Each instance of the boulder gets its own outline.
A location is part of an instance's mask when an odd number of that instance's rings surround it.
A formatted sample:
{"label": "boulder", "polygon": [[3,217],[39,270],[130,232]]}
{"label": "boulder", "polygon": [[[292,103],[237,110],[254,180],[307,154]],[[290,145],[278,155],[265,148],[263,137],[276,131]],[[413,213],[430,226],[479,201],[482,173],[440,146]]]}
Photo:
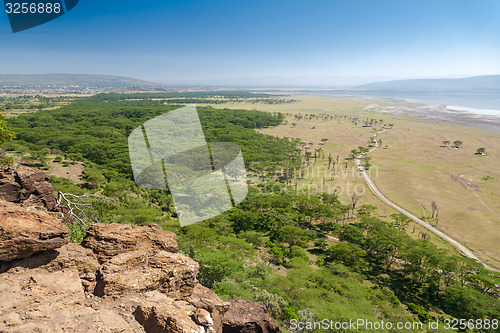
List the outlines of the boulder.
{"label": "boulder", "polygon": [[37,252],[56,249],[68,243],[68,239],[64,238],[65,234],[69,233],[69,229],[59,220],[46,213],[39,211],[26,211],[17,205],[0,200],[0,261],[10,261],[15,259],[26,258]]}
{"label": "boulder", "polygon": [[140,251],[163,250],[168,252],[177,253],[178,249],[178,241],[176,235],[172,232],[163,230],[158,224],[151,224],[143,227],[134,225],[111,223],[113,224],[96,224],[90,227],[81,245],[90,249],[97,255],[98,259],[101,263],[115,256],[126,252],[135,251]]}
{"label": "boulder", "polygon": [[269,314],[264,304],[246,301],[230,301],[230,305],[229,310],[225,313],[223,321],[223,333],[269,333],[280,332],[279,328],[276,324],[274,320]]}
{"label": "boulder", "polygon": [[20,165],[16,165],[13,167],[7,167],[0,169],[0,200],[16,203],[21,203],[26,207],[31,207],[50,210],[55,210],[57,203],[54,194],[54,189],[49,181],[49,177],[40,170]]}
{"label": "boulder", "polygon": [[84,276],[88,274],[95,274],[101,267],[94,253],[89,249],[85,248],[78,244],[70,243],[56,250],[58,254],[51,262],[44,266],[48,271],[54,271],[69,268],[76,268],[80,276]]}
{"label": "boulder", "polygon": [[193,290],[197,283],[196,277],[199,267],[198,263],[187,257],[181,254],[162,251],[152,252],[134,251],[120,254],[105,262],[99,271],[97,280],[96,295],[101,296],[114,296],[137,292],[144,292],[153,290],[157,290],[176,300],[180,300],[187,299],[192,294]]}
{"label": "boulder", "polygon": [[212,328],[216,332],[222,332],[222,319],[229,308],[230,304],[229,302],[225,302],[220,299],[214,291],[205,287],[198,283],[193,290],[188,302],[197,308],[202,309],[206,311],[210,314],[212,321],[212,325],[204,325]]}
{"label": "boulder", "polygon": [[162,304],[147,302],[138,306],[135,315],[136,320],[142,324],[148,333],[162,333],[166,332],[173,333],[205,333],[205,327],[196,323],[192,318],[197,310],[193,307],[174,304]]}

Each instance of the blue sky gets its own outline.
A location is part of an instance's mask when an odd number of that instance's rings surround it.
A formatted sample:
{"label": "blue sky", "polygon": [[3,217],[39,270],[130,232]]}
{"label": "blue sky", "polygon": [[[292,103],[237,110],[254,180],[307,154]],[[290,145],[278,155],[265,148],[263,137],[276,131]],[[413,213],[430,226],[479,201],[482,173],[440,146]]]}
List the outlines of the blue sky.
{"label": "blue sky", "polygon": [[140,1],[114,0],[80,0],[79,5],[62,17],[37,28],[15,34],[11,33],[7,16],[0,5],[1,73],[84,73],[121,75],[174,84],[196,84],[325,85],[352,84],[381,79],[413,77],[447,77],[500,74],[500,0],[469,1],[465,0],[310,0],[306,1],[286,0],[245,1],[155,0]]}

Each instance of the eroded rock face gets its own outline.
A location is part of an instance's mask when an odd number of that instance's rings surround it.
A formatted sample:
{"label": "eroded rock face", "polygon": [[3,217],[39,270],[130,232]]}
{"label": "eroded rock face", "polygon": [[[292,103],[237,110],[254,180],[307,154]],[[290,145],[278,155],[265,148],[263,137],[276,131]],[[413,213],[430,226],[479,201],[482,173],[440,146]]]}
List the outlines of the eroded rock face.
{"label": "eroded rock face", "polygon": [[51,211],[55,208],[57,203],[54,194],[54,189],[49,181],[49,177],[40,170],[20,165],[13,167],[7,167],[0,169],[0,200],[16,203],[20,203],[26,207],[32,207]]}
{"label": "eroded rock face", "polygon": [[[7,262],[0,262],[0,332],[99,332],[178,333],[267,332],[278,332],[277,328],[262,304],[249,302],[232,304],[222,301],[213,291],[198,284],[196,278],[199,266],[195,261],[177,252],[177,239],[174,233],[165,232],[157,225],[138,227],[119,224],[99,225],[92,227],[84,245],[68,244],[55,248],[39,245],[37,249],[48,248],[36,254],[33,247],[26,251],[27,245],[47,240],[55,246],[54,235],[61,237],[67,230],[57,230],[54,221],[58,221],[45,213],[25,211],[13,204],[0,203],[0,224],[0,245],[4,246],[4,240],[19,250],[7,252],[5,247],[0,247],[0,253],[6,258],[21,258]],[[28,259],[20,257],[33,253]]]}
{"label": "eroded rock face", "polygon": [[50,250],[36,253],[30,257],[6,262],[0,262],[0,274],[16,267],[31,268],[43,268],[50,272],[53,272],[65,269],[72,268],[77,270],[83,286],[87,293],[93,293],[96,285],[96,273],[101,267],[94,254],[90,249],[82,248],[79,244],[69,243],[56,250]]}
{"label": "eroded rock face", "polygon": [[178,252],[178,241],[176,236],[173,232],[165,231],[158,224],[151,224],[144,227],[122,224],[94,224],[88,231],[81,245],[90,249],[97,255],[100,262],[103,262],[115,256],[126,252],[135,251],[145,251],[162,250],[174,253]]}
{"label": "eroded rock face", "polygon": [[264,304],[246,301],[230,301],[230,305],[229,309],[224,316],[223,325],[223,333],[269,333],[280,332],[279,328],[269,314]]}
{"label": "eroded rock face", "polygon": [[126,293],[143,291],[157,290],[174,299],[178,300],[187,299],[192,293],[194,288],[197,283],[196,277],[199,267],[198,263],[187,257],[181,254],[162,251],[152,252],[134,251],[120,254],[105,262],[98,275],[98,281],[96,291],[97,296],[105,296],[122,295]]}
{"label": "eroded rock face", "polygon": [[46,213],[39,211],[28,211],[24,210],[17,205],[0,200],[0,261],[9,261],[28,257],[37,252],[56,249],[68,243],[68,239],[64,238],[65,234],[69,233],[69,229],[60,221]]}

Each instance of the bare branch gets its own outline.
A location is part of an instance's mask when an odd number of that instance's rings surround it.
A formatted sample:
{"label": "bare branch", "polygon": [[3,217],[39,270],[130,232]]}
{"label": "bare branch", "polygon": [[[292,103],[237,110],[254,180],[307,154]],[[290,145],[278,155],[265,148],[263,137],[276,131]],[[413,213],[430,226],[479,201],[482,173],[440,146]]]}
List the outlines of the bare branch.
{"label": "bare branch", "polygon": [[78,222],[82,227],[87,228],[92,224],[99,223],[99,218],[94,209],[96,204],[116,205],[117,203],[114,199],[103,196],[98,193],[94,194],[75,195],[67,193],[58,192],[57,203],[56,207],[64,205],[69,209],[66,215],[70,220]]}

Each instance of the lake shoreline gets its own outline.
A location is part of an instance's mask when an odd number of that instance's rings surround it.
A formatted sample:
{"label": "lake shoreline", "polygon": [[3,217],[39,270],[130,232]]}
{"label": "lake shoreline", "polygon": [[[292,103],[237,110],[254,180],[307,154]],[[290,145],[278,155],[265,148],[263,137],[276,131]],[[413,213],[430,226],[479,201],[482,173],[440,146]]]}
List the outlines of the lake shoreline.
{"label": "lake shoreline", "polygon": [[413,118],[431,121],[465,126],[500,133],[500,116],[496,115],[480,113],[474,113],[472,108],[457,106],[452,106],[444,104],[410,99],[400,99],[389,97],[368,97],[324,94],[321,96],[361,99],[379,101],[395,105],[393,106],[383,106],[375,105],[366,107],[365,110],[379,113],[406,116]]}
{"label": "lake shoreline", "polygon": [[398,100],[390,98],[379,98],[379,100],[396,104],[398,106],[390,107],[378,107],[371,110],[375,112],[407,116],[414,118],[457,125],[461,125],[494,132],[500,133],[500,116],[487,114],[475,113],[471,112],[471,108],[450,106],[443,104],[433,103],[418,101]]}
{"label": "lake shoreline", "polygon": [[390,107],[377,105],[366,107],[364,110],[379,113],[406,116],[413,118],[431,121],[464,126],[500,133],[500,110],[475,108],[467,106],[463,106],[447,104],[440,102],[432,102],[409,98],[405,98],[361,95],[342,93],[323,93],[316,91],[312,92],[296,92],[285,91],[290,95],[303,95],[366,100],[377,101],[395,105]]}

